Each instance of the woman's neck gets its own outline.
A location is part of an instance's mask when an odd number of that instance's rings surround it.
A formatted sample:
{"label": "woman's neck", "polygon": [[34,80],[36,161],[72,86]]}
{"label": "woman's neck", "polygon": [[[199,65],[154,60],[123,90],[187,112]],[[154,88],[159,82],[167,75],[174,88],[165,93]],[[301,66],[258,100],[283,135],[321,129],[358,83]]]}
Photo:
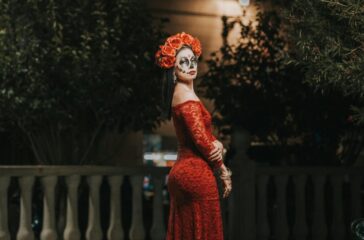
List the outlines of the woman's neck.
{"label": "woman's neck", "polygon": [[193,81],[187,81],[177,80],[177,85],[185,90],[189,91],[194,92],[194,90]]}

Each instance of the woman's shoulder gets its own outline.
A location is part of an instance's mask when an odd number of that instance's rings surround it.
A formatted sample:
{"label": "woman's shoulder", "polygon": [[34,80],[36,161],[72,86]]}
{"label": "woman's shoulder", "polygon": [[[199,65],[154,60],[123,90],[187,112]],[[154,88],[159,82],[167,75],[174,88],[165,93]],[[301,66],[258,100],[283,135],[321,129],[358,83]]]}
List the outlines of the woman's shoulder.
{"label": "woman's shoulder", "polygon": [[201,104],[201,101],[200,100],[192,99],[188,99],[186,100],[181,102],[171,106],[173,107],[171,108],[176,109],[180,109],[186,106],[196,105],[196,106]]}
{"label": "woman's shoulder", "polygon": [[172,105],[173,106],[175,106],[183,103],[185,102],[194,101],[196,102],[201,100],[192,92],[188,91],[182,91],[184,90],[178,91],[176,88],[176,92],[173,94]]}
{"label": "woman's shoulder", "polygon": [[195,95],[194,94],[185,92],[184,94],[175,94],[172,101],[172,108],[178,108],[187,105],[192,104],[196,104],[194,103],[200,104],[201,102],[199,98]]}

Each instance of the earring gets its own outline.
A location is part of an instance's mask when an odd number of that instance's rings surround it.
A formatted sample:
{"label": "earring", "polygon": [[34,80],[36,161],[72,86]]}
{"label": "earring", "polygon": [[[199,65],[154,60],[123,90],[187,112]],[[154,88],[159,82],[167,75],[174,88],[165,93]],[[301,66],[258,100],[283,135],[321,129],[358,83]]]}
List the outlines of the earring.
{"label": "earring", "polygon": [[175,73],[173,75],[174,83],[176,83],[177,77]]}

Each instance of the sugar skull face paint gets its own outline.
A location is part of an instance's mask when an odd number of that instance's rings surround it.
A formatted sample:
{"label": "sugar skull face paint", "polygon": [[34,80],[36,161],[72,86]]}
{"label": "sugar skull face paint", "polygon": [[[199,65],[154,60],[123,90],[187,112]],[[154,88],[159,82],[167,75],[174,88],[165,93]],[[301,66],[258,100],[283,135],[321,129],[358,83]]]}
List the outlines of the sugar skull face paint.
{"label": "sugar skull face paint", "polygon": [[175,73],[178,79],[186,81],[190,81],[196,78],[197,74],[197,61],[198,59],[190,48],[186,47],[187,48],[183,48],[177,53],[176,60],[175,69]]}

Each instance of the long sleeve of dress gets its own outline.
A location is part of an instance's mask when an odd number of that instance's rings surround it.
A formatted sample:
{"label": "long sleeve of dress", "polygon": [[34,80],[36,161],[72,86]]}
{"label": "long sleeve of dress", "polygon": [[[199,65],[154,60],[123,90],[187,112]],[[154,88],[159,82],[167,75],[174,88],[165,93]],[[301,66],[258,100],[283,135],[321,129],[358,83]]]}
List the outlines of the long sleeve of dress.
{"label": "long sleeve of dress", "polygon": [[[221,159],[219,160],[218,161],[213,163],[214,165],[213,164],[213,169],[217,169],[221,167],[220,166],[223,164],[223,160]],[[209,135],[212,142],[213,142],[218,139],[211,133],[213,132],[208,131],[207,132]]]}
{"label": "long sleeve of dress", "polygon": [[197,148],[202,154],[207,161],[211,164],[213,169],[216,170],[223,164],[222,159],[220,159],[217,161],[212,161],[208,158],[211,152],[214,148],[212,134],[208,132],[208,131],[205,125],[201,109],[200,103],[196,101],[191,101],[187,104],[184,104],[181,108],[181,119],[183,120],[186,130]]}

